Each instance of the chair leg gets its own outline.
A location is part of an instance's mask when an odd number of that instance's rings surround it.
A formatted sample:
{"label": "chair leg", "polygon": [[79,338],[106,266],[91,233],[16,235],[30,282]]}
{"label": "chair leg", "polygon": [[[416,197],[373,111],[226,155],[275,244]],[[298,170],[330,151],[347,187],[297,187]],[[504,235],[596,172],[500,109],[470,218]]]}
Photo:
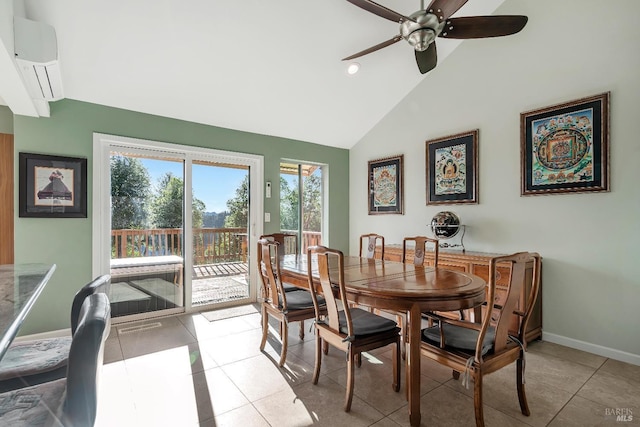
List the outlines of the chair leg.
{"label": "chair leg", "polygon": [[313,385],[317,384],[319,377],[321,366],[322,353],[321,349],[327,345],[326,341],[323,341],[316,330],[316,335],[315,358],[315,363],[313,376],[312,381]]}
{"label": "chair leg", "polygon": [[459,380],[460,376],[460,372],[459,372],[455,370],[452,371],[452,376],[455,380]]}
{"label": "chair leg", "polygon": [[304,326],[304,320],[301,320],[300,323],[300,327],[299,336],[300,340],[304,340],[305,335]]}
{"label": "chair leg", "polygon": [[358,367],[361,367],[362,363],[362,358],[361,353],[357,353],[355,356],[355,362]]}
{"label": "chair leg", "polygon": [[476,423],[476,427],[484,427],[483,409],[482,386],[482,374],[478,372],[478,373],[474,378],[474,404]]}
{"label": "chair leg", "polygon": [[354,368],[356,355],[349,350],[348,352],[347,373],[346,395],[345,400],[344,411],[349,412],[351,407],[353,395],[354,385]]}
{"label": "chair leg", "polygon": [[410,384],[409,377],[409,370],[405,363],[405,399],[408,403],[409,399],[409,393],[408,395],[409,389],[409,382]]}
{"label": "chair leg", "polygon": [[396,347],[393,352],[392,358],[393,370],[393,381],[392,385],[395,392],[399,392],[401,384],[401,368],[400,345],[400,339],[396,343]]}
{"label": "chair leg", "polygon": [[283,330],[282,339],[282,344],[281,357],[278,365],[282,367],[285,363],[287,354],[288,344],[288,323],[286,319],[283,319],[282,324],[282,332]]}
{"label": "chair leg", "polygon": [[522,414],[526,416],[530,416],[530,411],[528,405],[526,397],[524,381],[524,361],[521,357],[517,361],[516,371],[517,369],[517,387],[519,402],[521,409]]}
{"label": "chair leg", "polygon": [[403,360],[406,360],[406,350],[408,342],[408,325],[406,321],[404,316],[400,315],[396,315],[396,320],[401,329],[402,344],[401,347],[401,356]]}
{"label": "chair leg", "polygon": [[262,311],[262,338],[260,346],[260,351],[263,351],[266,343],[268,331],[268,315],[266,310],[263,306]]}
{"label": "chair leg", "polygon": [[328,355],[329,349],[329,344],[325,341],[323,341],[322,350],[323,348],[323,353],[326,355]]}

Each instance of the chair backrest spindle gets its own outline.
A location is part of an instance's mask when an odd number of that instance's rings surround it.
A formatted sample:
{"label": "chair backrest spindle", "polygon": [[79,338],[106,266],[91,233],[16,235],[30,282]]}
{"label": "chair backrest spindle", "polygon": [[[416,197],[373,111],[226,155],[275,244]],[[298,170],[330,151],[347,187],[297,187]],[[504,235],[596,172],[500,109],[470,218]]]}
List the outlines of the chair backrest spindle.
{"label": "chair backrest spindle", "polygon": [[[479,348],[489,326],[495,326],[494,352],[499,352],[507,346],[513,313],[518,313],[517,309],[522,294],[525,290],[525,284],[527,280],[527,264],[533,261],[533,278],[527,307],[523,307],[524,312],[520,312],[524,318],[519,323],[518,338],[521,342],[525,342],[526,327],[536,298],[539,284],[540,257],[537,253],[522,252],[511,255],[492,258],[489,267],[489,277],[487,297],[487,310],[482,320],[481,338],[477,341]],[[508,285],[505,296],[501,304],[496,303],[497,295],[496,287],[499,277],[508,269],[509,276],[507,280]]]}
{"label": "chair backrest spindle", "polygon": [[415,244],[414,251],[413,264],[417,266],[423,266],[428,245],[433,245],[434,266],[437,266],[438,262],[439,248],[439,241],[436,239],[424,236],[416,236],[414,237],[405,237],[403,240],[402,262],[406,262],[407,242],[413,241]]}
{"label": "chair backrest spindle", "polygon": [[[381,249],[381,259],[384,259],[385,245],[385,241],[384,236],[374,233],[370,233],[368,234],[364,234],[360,236],[359,249],[359,256],[362,257],[371,259],[375,258],[378,241],[380,241]],[[366,241],[366,247],[362,244]],[[363,249],[367,249],[364,252]]]}
{"label": "chair backrest spindle", "polygon": [[[317,264],[320,286],[320,291],[315,287],[311,270],[308,271],[308,278],[312,296],[315,300],[319,291],[324,295],[327,308],[327,315],[328,319],[324,322],[336,331],[339,331],[338,311],[339,313],[338,300],[343,307],[349,333],[352,334],[353,327],[349,308],[349,304],[346,298],[346,292],[344,276],[344,264],[343,253],[338,250],[332,249],[322,246],[315,246],[308,249],[307,254],[307,261],[311,266],[313,261],[312,256],[315,254],[317,258]],[[333,264],[338,276],[337,280],[331,280],[330,274],[332,258],[337,260],[337,264]],[[335,293],[337,286],[337,298]]]}
{"label": "chair backrest spindle", "polygon": [[287,254],[294,254],[298,255],[299,253],[298,237],[297,234],[287,233],[273,233],[271,234],[267,234],[260,236],[260,239],[265,239],[279,243],[278,249],[281,256]]}
{"label": "chair backrest spindle", "polygon": [[258,260],[259,272],[262,283],[263,297],[265,302],[269,302],[273,306],[277,308],[281,308],[286,311],[286,297],[281,280],[279,257],[279,242],[265,239],[258,240]]}

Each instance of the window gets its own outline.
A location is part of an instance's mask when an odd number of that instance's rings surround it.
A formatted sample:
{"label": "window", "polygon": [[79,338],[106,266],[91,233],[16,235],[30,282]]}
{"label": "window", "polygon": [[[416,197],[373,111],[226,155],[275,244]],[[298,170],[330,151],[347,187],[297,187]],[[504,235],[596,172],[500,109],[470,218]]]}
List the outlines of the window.
{"label": "window", "polygon": [[323,166],[303,163],[284,162],[280,163],[280,229],[284,232],[290,232],[298,235],[302,254],[310,246],[323,244],[323,226],[325,215]]}

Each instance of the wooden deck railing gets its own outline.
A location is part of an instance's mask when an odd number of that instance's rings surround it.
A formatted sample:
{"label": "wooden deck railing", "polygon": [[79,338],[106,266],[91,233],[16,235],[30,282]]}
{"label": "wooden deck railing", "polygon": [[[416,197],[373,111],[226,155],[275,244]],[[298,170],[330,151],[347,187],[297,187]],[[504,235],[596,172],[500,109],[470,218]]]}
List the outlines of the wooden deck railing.
{"label": "wooden deck railing", "polygon": [[[183,255],[183,240],[182,229],[125,229],[123,230],[111,230],[111,250],[112,258],[123,258],[168,255]],[[199,228],[193,230],[194,248],[193,246],[194,265],[213,264],[223,262],[246,262],[247,250],[247,228]],[[302,253],[310,246],[321,244],[321,233],[317,232],[303,232]]]}
{"label": "wooden deck railing", "polygon": [[[311,246],[322,245],[322,239],[321,232],[313,232],[305,231],[303,233],[301,253],[306,253],[307,248]],[[295,230],[282,230],[282,232],[295,234],[298,232]],[[295,251],[286,248],[287,254]]]}

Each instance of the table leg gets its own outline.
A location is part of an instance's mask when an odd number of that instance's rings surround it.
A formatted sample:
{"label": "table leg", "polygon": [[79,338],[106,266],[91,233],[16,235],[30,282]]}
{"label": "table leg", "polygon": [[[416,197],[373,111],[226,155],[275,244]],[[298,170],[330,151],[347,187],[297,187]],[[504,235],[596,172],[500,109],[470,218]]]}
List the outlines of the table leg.
{"label": "table leg", "polygon": [[420,355],[421,311],[419,306],[414,305],[408,313],[409,341],[409,348],[407,354],[407,385],[409,405],[410,426],[419,426],[421,421],[420,406],[420,378],[421,374],[420,361]]}

